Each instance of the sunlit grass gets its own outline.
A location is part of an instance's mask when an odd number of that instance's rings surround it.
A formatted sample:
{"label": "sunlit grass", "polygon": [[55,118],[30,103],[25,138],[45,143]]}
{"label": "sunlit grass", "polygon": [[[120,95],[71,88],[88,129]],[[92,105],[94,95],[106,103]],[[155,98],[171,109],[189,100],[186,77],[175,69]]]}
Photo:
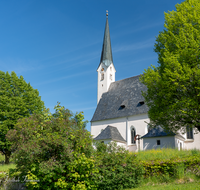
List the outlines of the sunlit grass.
{"label": "sunlit grass", "polygon": [[[169,175],[165,175],[151,176],[150,177],[143,180],[143,182],[140,187],[133,189],[136,190],[177,190],[200,189],[200,176],[192,173],[185,173],[176,178],[170,177]],[[168,149],[155,149],[146,151],[142,151],[135,153],[129,153],[131,154],[135,154],[137,159],[143,161],[147,161],[163,160],[161,161],[168,160],[175,160],[178,158],[186,158],[190,156],[194,156],[195,155],[200,156],[200,150],[195,150],[197,149],[191,150],[183,150],[179,151],[176,149],[170,149],[166,148]]]}
{"label": "sunlit grass", "polygon": [[199,155],[200,157],[200,151],[198,150],[183,150],[179,151],[176,149],[151,149],[153,150],[142,151],[135,153],[130,153],[132,154],[136,154],[136,155],[139,160],[146,161],[156,160],[165,159],[183,158],[193,155]]}
{"label": "sunlit grass", "polygon": [[130,189],[133,190],[199,190],[200,184],[200,182],[192,182],[194,183],[190,183],[176,184],[166,184],[154,185],[150,185],[142,186],[138,188]]}
{"label": "sunlit grass", "polygon": [[5,164],[1,165],[0,163],[0,172],[8,172],[10,168],[11,169],[13,169],[17,166],[13,163],[6,165]]}

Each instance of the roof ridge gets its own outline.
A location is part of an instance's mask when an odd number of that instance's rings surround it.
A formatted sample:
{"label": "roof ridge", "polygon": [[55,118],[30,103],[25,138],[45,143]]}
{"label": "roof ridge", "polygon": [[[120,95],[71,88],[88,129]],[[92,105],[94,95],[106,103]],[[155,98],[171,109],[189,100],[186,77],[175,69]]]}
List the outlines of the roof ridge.
{"label": "roof ridge", "polygon": [[118,82],[129,79],[138,77],[143,75],[145,74],[141,74],[134,76],[123,79],[113,82],[113,83]]}
{"label": "roof ridge", "polygon": [[[122,136],[119,131],[117,127],[112,126],[108,125],[102,132],[101,130],[101,133],[94,138],[94,140],[98,140],[109,139],[123,142],[126,141]],[[107,135],[106,133],[107,130]]]}

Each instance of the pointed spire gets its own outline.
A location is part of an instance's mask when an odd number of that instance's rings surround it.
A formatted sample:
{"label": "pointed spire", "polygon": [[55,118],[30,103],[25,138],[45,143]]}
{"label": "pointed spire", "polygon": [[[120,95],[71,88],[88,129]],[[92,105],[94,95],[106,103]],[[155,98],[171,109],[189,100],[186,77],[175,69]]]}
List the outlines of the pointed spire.
{"label": "pointed spire", "polygon": [[108,17],[108,11],[105,12],[107,12],[106,15],[106,24],[105,28],[104,37],[102,51],[101,57],[100,64],[103,63],[108,67],[108,65],[109,67],[112,62],[113,64],[112,51],[111,47],[110,34],[109,30]]}

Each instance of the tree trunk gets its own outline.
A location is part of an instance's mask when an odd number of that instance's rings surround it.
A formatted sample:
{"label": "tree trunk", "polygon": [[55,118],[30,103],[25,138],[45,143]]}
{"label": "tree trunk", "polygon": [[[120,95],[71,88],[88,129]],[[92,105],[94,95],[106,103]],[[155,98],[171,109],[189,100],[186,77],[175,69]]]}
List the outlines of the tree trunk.
{"label": "tree trunk", "polygon": [[11,151],[7,150],[5,152],[5,164],[9,164],[9,160],[11,155]]}

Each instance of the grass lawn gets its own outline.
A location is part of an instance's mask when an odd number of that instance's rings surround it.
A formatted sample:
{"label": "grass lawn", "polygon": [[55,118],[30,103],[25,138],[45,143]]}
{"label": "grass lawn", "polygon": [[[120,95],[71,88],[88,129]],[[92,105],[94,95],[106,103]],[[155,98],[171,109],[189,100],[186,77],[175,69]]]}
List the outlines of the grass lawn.
{"label": "grass lawn", "polygon": [[3,165],[0,164],[0,172],[6,172],[7,170],[7,173],[9,169],[14,169],[15,168],[15,164],[13,163],[6,165],[5,164]]}
{"label": "grass lawn", "polygon": [[178,151],[177,149],[173,149],[167,148],[165,149],[154,149],[146,151],[142,151],[135,153],[131,153],[134,154],[135,154],[137,158],[138,159],[142,161],[148,161],[153,160],[151,161],[158,160],[164,160],[171,159],[184,158],[195,155],[199,155],[200,157],[200,151],[198,150],[184,150]]}
{"label": "grass lawn", "polygon": [[200,182],[189,182],[191,183],[175,184],[168,184],[152,185],[148,185],[142,186],[138,188],[130,189],[128,190],[199,190],[200,188]]}

